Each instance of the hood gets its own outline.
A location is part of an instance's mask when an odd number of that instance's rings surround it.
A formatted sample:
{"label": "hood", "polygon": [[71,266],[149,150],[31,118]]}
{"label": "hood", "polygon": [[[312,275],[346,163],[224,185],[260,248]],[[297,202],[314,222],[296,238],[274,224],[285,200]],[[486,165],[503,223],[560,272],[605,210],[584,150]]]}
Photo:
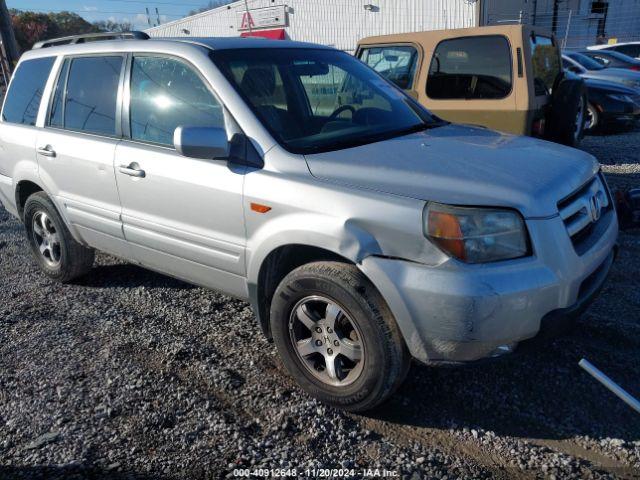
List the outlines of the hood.
{"label": "hood", "polygon": [[596,89],[605,91],[605,93],[616,93],[630,95],[638,95],[638,90],[628,87],[623,84],[606,80],[600,79],[585,78],[585,84],[588,89]]}
{"label": "hood", "polygon": [[621,83],[635,88],[640,87],[640,72],[627,69],[617,68],[604,68],[606,69],[598,70],[588,71],[580,75],[586,79],[597,79],[611,81]]}
{"label": "hood", "polygon": [[481,128],[452,124],[445,126],[385,141],[342,150],[305,156],[311,174],[321,180],[418,199],[456,205],[508,207],[515,208],[528,218],[553,216],[558,213],[557,202],[579,188],[598,171],[599,165],[593,156],[579,150],[532,138],[504,134]]}

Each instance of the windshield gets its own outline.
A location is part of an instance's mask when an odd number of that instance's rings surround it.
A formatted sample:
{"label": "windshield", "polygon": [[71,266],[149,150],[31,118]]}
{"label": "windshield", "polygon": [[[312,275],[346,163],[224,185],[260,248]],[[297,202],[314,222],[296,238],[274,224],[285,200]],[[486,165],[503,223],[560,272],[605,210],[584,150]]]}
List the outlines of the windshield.
{"label": "windshield", "polygon": [[294,153],[310,153],[333,150],[370,143],[428,128],[440,122],[398,89],[355,58],[338,50],[320,49],[279,48],[275,49],[238,49],[213,51],[211,58],[244,99],[264,125],[282,146]]}
{"label": "windshield", "polygon": [[598,62],[584,55],[577,53],[573,53],[568,56],[572,59],[588,70],[601,70],[606,68]]}

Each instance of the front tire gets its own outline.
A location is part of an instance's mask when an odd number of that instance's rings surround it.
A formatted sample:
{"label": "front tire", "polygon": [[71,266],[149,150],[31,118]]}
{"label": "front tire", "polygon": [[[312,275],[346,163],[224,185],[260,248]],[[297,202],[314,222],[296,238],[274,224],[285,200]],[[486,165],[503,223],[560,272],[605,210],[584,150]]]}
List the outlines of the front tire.
{"label": "front tire", "polygon": [[41,270],[49,277],[61,283],[66,283],[87,273],[92,267],[94,260],[94,250],[85,247],[74,240],[51,200],[44,192],[37,192],[30,196],[25,203],[23,220],[28,241],[35,258]]}
{"label": "front tire", "polygon": [[381,295],[356,266],[338,262],[315,262],[295,269],[282,280],[273,297],[270,313],[271,329],[276,346],[289,373],[307,393],[330,405],[350,411],[364,411],[375,407],[387,399],[403,381],[410,365],[410,357],[396,322]]}

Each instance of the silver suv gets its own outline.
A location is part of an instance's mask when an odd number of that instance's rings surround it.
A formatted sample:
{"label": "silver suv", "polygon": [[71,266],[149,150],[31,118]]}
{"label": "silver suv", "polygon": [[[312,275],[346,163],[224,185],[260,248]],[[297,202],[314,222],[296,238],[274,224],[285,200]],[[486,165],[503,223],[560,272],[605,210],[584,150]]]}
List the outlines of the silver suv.
{"label": "silver suv", "polygon": [[249,301],[266,336],[273,339],[287,369],[304,390],[328,403],[353,411],[368,410],[386,399],[403,381],[412,358],[424,363],[467,362],[511,352],[519,343],[566,325],[595,295],[604,282],[615,255],[618,226],[611,197],[596,160],[584,152],[542,141],[441,121],[357,59],[341,51],[316,45],[257,39],[193,39],[153,40],[136,37],[87,42],[83,37],[41,45],[23,55],[4,101],[0,126],[0,198],[7,209],[24,222],[27,238],[40,268],[51,278],[65,283],[89,272],[98,249],[148,268]]}

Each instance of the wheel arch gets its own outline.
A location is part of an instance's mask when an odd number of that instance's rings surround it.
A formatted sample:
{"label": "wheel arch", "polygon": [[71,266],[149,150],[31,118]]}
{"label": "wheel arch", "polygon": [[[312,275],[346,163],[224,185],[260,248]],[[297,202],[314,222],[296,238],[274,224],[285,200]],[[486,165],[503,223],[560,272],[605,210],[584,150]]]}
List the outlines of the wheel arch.
{"label": "wheel arch", "polygon": [[24,207],[28,198],[33,194],[45,190],[39,184],[31,180],[25,179],[17,182],[15,190],[15,197],[16,207],[20,220],[23,221]]}
{"label": "wheel arch", "polygon": [[270,310],[271,300],[276,289],[284,277],[292,271],[301,266],[310,263],[320,261],[335,261],[355,265],[355,261],[339,253],[324,247],[300,243],[290,243],[277,246],[268,253],[261,262],[255,280],[249,282],[249,291],[250,301],[262,330],[266,337],[271,339],[270,322]]}

